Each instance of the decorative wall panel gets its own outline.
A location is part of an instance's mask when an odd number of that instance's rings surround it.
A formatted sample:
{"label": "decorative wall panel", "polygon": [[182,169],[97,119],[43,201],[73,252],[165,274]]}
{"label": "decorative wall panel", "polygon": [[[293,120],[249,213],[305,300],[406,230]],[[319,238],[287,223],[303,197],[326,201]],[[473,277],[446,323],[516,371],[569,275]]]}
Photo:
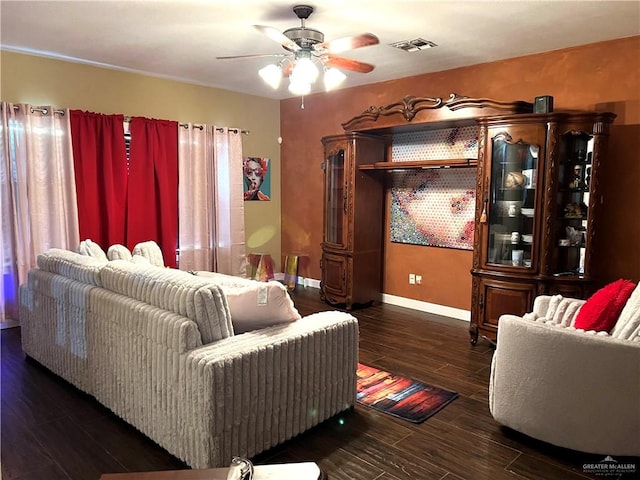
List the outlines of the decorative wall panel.
{"label": "decorative wall panel", "polygon": [[393,173],[391,180],[391,205],[390,234],[391,242],[473,250],[476,168],[452,169],[407,170]]}

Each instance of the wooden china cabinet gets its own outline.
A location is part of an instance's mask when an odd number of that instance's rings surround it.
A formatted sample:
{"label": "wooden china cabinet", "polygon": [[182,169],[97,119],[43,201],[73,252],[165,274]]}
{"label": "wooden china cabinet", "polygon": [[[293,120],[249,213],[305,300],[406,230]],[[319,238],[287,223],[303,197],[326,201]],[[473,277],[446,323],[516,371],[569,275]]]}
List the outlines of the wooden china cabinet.
{"label": "wooden china cabinet", "polygon": [[559,294],[585,299],[593,291],[592,262],[594,240],[598,234],[598,220],[602,214],[602,195],[598,176],[605,158],[610,125],[616,117],[611,113],[573,113],[523,114],[485,117],[476,120],[480,126],[475,236],[472,274],[471,343],[476,344],[479,335],[495,341],[500,315],[507,313],[520,315],[532,309],[533,300],[538,294]]}
{"label": "wooden china cabinet", "polygon": [[320,296],[330,304],[344,304],[348,311],[356,304],[366,304],[379,299],[381,294],[381,267],[382,257],[384,193],[381,176],[357,169],[361,165],[385,161],[385,138],[355,133],[323,137],[324,159],[322,166],[324,173],[324,220],[321,267],[322,272]]}

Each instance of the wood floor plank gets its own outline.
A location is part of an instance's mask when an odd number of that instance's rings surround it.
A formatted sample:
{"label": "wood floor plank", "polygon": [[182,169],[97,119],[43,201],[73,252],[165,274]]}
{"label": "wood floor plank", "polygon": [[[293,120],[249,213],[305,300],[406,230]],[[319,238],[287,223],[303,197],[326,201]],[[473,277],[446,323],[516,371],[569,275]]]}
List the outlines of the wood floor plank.
{"label": "wood floor plank", "polygon": [[519,451],[452,426],[433,417],[419,426],[419,431],[414,432],[412,436],[398,442],[397,446],[419,456],[423,455],[436,465],[464,478],[468,478],[471,473],[478,479],[493,479],[514,478],[514,474],[504,470],[521,454]]}
{"label": "wood floor plank", "polygon": [[42,424],[32,432],[39,444],[47,446],[48,453],[55,462],[62,467],[69,477],[73,479],[98,479],[102,473],[110,472],[115,473],[128,471],[125,467],[116,461],[104,447],[94,440],[74,423],[71,419],[67,418]]}
{"label": "wood floor plank", "polygon": [[403,449],[384,443],[373,433],[350,437],[348,442],[342,446],[344,450],[385,472],[389,473],[399,480],[410,480],[414,479],[429,480],[435,480],[443,478],[448,471],[426,460],[410,454]]}
{"label": "wood floor plank", "polygon": [[[3,407],[2,412],[2,423],[0,433],[2,476],[3,480],[11,480],[23,477],[27,475],[32,476],[41,471],[50,471],[59,470],[58,466],[48,454],[46,448],[37,448],[38,443],[31,433],[29,428],[8,410]],[[61,471],[59,472],[66,478],[65,474]]]}
{"label": "wood floor plank", "polygon": [[548,480],[584,480],[590,476],[583,471],[571,470],[546,462],[540,462],[539,459],[522,454],[506,468],[511,472],[513,472],[525,478],[529,478],[533,475],[537,475]]}
{"label": "wood floor plank", "polygon": [[287,451],[297,458],[303,458],[307,461],[313,461],[319,464],[326,472],[330,472],[330,480],[368,480],[379,476],[385,471],[370,464],[364,459],[356,455],[352,455],[341,447],[347,443],[347,439],[339,440],[327,433],[329,425],[323,424],[299,436],[293,441],[287,442]]}
{"label": "wood floor plank", "polygon": [[[134,433],[130,431],[130,425],[113,415],[98,418],[81,424],[81,428],[98,444],[112,455],[111,456],[129,471],[175,470],[187,468],[186,464],[171,455],[143,434],[139,432]],[[127,443],[122,442],[123,435],[127,437]]]}
{"label": "wood floor plank", "polygon": [[[49,465],[40,467],[23,472],[19,477],[13,477],[13,480],[70,480],[70,478],[58,465]],[[8,478],[3,476],[3,480],[8,480]]]}

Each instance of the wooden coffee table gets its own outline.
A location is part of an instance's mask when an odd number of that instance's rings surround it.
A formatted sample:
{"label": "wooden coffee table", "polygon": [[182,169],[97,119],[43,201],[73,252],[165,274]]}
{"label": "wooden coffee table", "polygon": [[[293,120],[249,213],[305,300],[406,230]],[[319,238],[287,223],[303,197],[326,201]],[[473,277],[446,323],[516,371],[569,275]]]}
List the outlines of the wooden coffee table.
{"label": "wooden coffee table", "polygon": [[[221,468],[185,470],[173,470],[150,472],[116,473],[109,473],[101,475],[100,480],[227,480],[228,468]],[[256,465],[253,480],[329,480],[327,475],[315,462],[304,462],[302,463],[295,463],[264,465]]]}

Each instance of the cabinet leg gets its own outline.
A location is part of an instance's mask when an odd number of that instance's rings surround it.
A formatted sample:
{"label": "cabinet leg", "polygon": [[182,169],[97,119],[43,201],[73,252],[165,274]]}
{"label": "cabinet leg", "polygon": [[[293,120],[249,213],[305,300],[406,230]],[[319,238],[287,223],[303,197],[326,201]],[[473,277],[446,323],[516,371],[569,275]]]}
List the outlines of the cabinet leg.
{"label": "cabinet leg", "polygon": [[479,334],[477,325],[474,324],[469,326],[470,341],[471,345],[476,345],[478,340],[478,336]]}

